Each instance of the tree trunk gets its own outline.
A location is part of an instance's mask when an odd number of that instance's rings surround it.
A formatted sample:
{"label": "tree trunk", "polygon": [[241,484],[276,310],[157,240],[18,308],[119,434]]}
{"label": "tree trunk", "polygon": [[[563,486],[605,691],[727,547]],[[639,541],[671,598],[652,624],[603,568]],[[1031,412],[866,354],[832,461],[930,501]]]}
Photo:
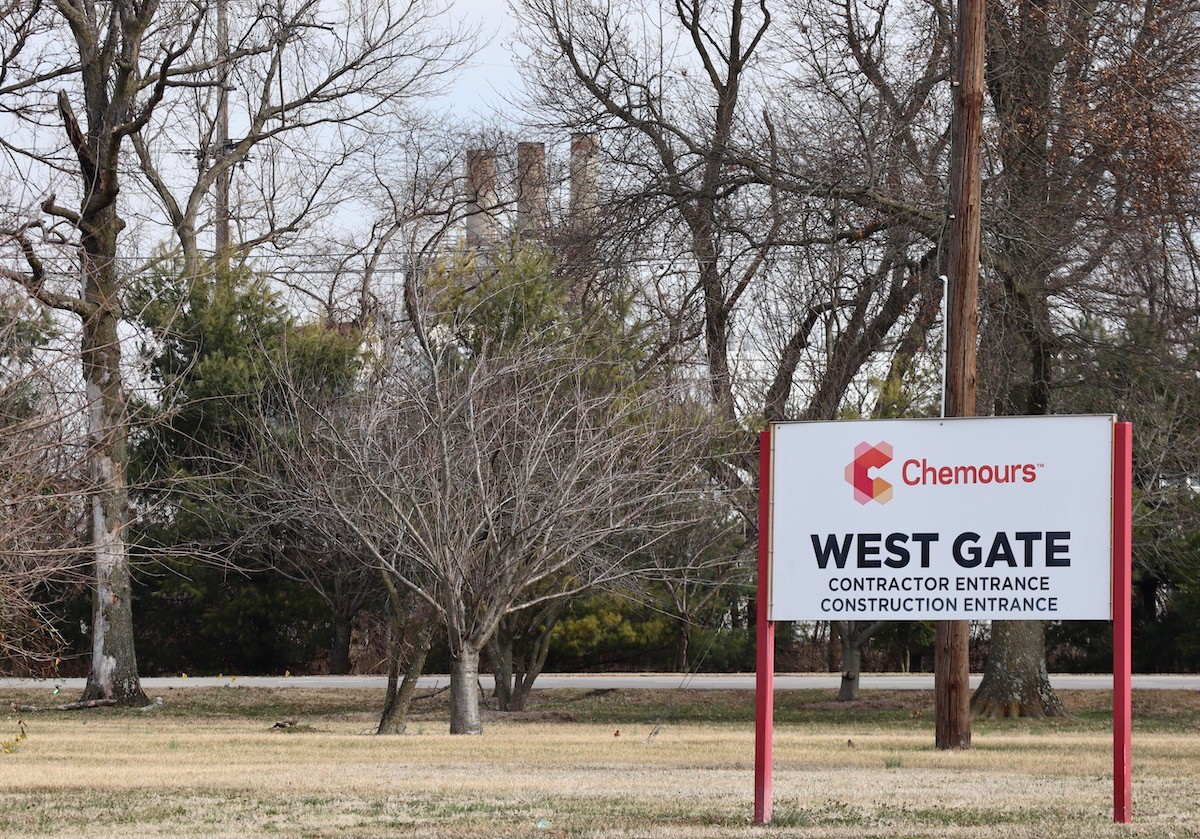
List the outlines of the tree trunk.
{"label": "tree trunk", "polygon": [[985,718],[1067,716],[1065,709],[1051,687],[1045,662],[1044,627],[1041,621],[993,621],[988,657],[982,681],[972,698],[971,709],[973,716]]}
{"label": "tree trunk", "polygon": [[864,625],[864,622],[852,621],[837,621],[836,626],[840,647],[841,678],[838,701],[856,701],[859,697],[859,688],[861,672],[861,657],[862,649],[874,634],[884,625],[884,621],[877,621]]}
{"label": "tree trunk", "polygon": [[565,600],[548,608],[542,613],[545,619],[541,629],[535,636],[532,643],[526,645],[519,660],[519,666],[515,667],[512,703],[512,710],[520,711],[526,709],[533,684],[544,668],[550,648],[553,629],[567,602]]}
{"label": "tree trunk", "polygon": [[[147,705],[138,676],[134,645],[127,524],[129,505],[127,479],[129,444],[120,337],[122,279],[117,268],[117,242],[125,223],[117,211],[122,140],[146,122],[162,88],[139,105],[141,46],[158,4],[120,4],[105,12],[106,28],[92,12],[84,13],[78,4],[57,3],[58,10],[71,31],[79,54],[80,93],[87,122],[81,124],[65,87],[58,91],[58,112],[78,163],[80,202],[78,213],[57,205],[52,195],[41,206],[49,214],[68,221],[80,234],[82,286],[77,304],[68,308],[81,317],[81,366],[86,398],[90,480],[89,514],[93,556],[92,660],[83,700],[111,699],[122,705]],[[165,75],[178,53],[162,59],[159,72]]]}
{"label": "tree trunk", "polygon": [[419,678],[422,674],[432,642],[435,624],[431,619],[422,624],[415,643],[412,656],[404,673],[403,681],[399,683],[399,673],[404,644],[404,632],[399,617],[393,617],[391,629],[392,635],[390,647],[387,694],[377,734],[403,734],[406,728],[407,716],[411,708],[412,700]]}
{"label": "tree trunk", "polygon": [[480,709],[479,674],[479,649],[464,644],[457,656],[451,657],[451,717],[450,734],[478,735],[483,733]]}
{"label": "tree trunk", "polygon": [[548,655],[554,628],[568,601],[562,599],[549,601],[534,609],[526,609],[504,616],[488,644],[489,655],[496,679],[495,696],[501,711],[525,711],[533,684],[544,668]]}
{"label": "tree trunk", "polygon": [[140,685],[135,654],[129,553],[125,535],[129,504],[126,476],[129,453],[128,431],[118,326],[121,315],[115,264],[116,238],[123,224],[111,206],[92,217],[83,235],[84,253],[83,299],[92,305],[92,312],[83,320],[81,342],[82,370],[88,405],[88,432],[91,490],[89,509],[93,558],[92,662],[82,700],[108,699],[127,706],[143,706],[149,703]]}
{"label": "tree trunk", "polygon": [[[835,645],[834,641],[837,628],[837,622],[823,622],[826,624],[825,641],[823,645],[827,671],[832,672],[836,671],[839,667],[840,661],[839,653]],[[793,633],[789,633],[790,638]]]}
{"label": "tree trunk", "polygon": [[330,675],[345,675],[349,673],[350,667],[350,649],[352,633],[352,617],[345,614],[334,614],[334,628],[331,651]]}
{"label": "tree trunk", "polygon": [[526,711],[528,700],[536,674],[531,673],[528,669],[521,668],[521,672],[515,673],[514,683],[506,710],[514,712]]}
{"label": "tree trunk", "polygon": [[[1007,388],[1007,400],[996,406],[996,414],[1044,415],[1050,412],[1051,384],[1057,344],[1050,303],[1056,267],[1071,261],[1064,256],[1074,245],[1069,238],[1074,228],[1073,208],[1054,195],[1061,183],[1052,160],[1051,143],[1054,80],[1060,60],[1057,26],[1051,23],[1053,13],[1043,0],[1023,0],[1011,18],[1000,5],[989,6],[988,90],[997,116],[997,152],[1003,171],[991,180],[989,189],[998,210],[995,226],[998,241],[996,265],[1004,295],[994,320],[1004,338],[1004,365],[1014,371],[1015,379]],[[1045,662],[1044,625],[1039,621],[1022,622],[992,621],[992,636],[983,681],[971,700],[973,716],[1056,716],[1065,713],[1050,685]]]}
{"label": "tree trunk", "polygon": [[884,626],[884,621],[876,621],[869,624],[857,621],[837,621],[836,626],[840,647],[841,678],[838,701],[853,701],[859,699],[859,687],[861,672],[861,659],[862,649],[878,630]]}
{"label": "tree trunk", "polygon": [[689,668],[689,652],[691,636],[691,625],[686,619],[680,619],[677,624],[675,659],[674,672],[685,673]]}
{"label": "tree trunk", "polygon": [[119,518],[115,521],[105,515],[105,501],[94,496],[92,500],[94,566],[93,592],[92,653],[91,665],[82,700],[115,700],[118,705],[142,707],[149,703],[141,687],[137,669],[133,631],[131,600],[131,581],[127,546],[122,536],[123,520]]}
{"label": "tree trunk", "polygon": [[848,629],[843,629],[853,622],[839,621],[839,630],[841,654],[841,679],[838,697],[838,702],[856,701],[859,697],[859,690],[861,670],[861,647]]}
{"label": "tree trunk", "polygon": [[509,617],[505,617],[500,623],[488,644],[489,657],[491,661],[495,683],[494,692],[498,708],[503,711],[513,711],[513,636],[508,626]]}

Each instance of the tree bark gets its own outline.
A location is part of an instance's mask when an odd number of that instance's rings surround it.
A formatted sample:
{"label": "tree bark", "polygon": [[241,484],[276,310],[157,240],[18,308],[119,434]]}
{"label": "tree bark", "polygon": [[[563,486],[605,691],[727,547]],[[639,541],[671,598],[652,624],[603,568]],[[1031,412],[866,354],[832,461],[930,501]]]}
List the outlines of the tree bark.
{"label": "tree bark", "polygon": [[[841,665],[842,671],[838,697],[838,701],[842,702],[858,700],[861,670],[861,647],[852,641],[849,633],[843,633],[841,637]],[[838,624],[847,624],[846,620]]]}
{"label": "tree bark", "polygon": [[522,667],[519,671],[514,673],[514,679],[513,686],[506,710],[514,712],[524,711],[527,706],[529,697],[536,674],[528,668]]}
{"label": "tree bark", "polygon": [[535,681],[542,671],[548,656],[553,628],[567,601],[563,600],[546,608],[543,612],[545,621],[540,630],[534,633],[532,640],[527,638],[514,669],[513,691],[509,710],[522,711],[527,707],[528,699]]}
{"label": "tree bark", "polygon": [[451,717],[450,734],[478,735],[483,733],[480,709],[479,676],[479,650],[464,644],[459,653],[451,658]]}
{"label": "tree bark", "polygon": [[503,711],[513,710],[513,679],[514,639],[508,625],[509,617],[503,618],[488,643],[488,651],[494,677],[494,695],[499,709]]}
{"label": "tree bark", "polygon": [[1044,624],[1039,621],[1015,621],[993,620],[991,626],[991,639],[982,681],[971,699],[972,716],[988,718],[999,717],[1019,717],[1042,718],[1068,715],[1050,683],[1045,657]]}
{"label": "tree bark", "polygon": [[[1010,10],[999,4],[989,6],[988,89],[998,120],[998,155],[1003,171],[991,182],[1003,212],[996,225],[999,240],[997,265],[1005,297],[996,321],[1007,337],[1004,348],[1006,366],[1026,372],[1008,387],[1007,401],[997,405],[997,414],[1043,415],[1050,413],[1052,374],[1057,352],[1049,302],[1054,270],[1070,246],[1063,233],[1074,229],[1073,209],[1052,194],[1059,188],[1050,149],[1054,80],[1061,57],[1056,41],[1059,27],[1050,23],[1052,12],[1044,0],[1022,0]],[[1044,627],[1040,621],[1025,622],[993,621],[991,643],[983,681],[971,701],[975,716],[1056,716],[1064,712],[1051,687],[1044,659]]]}
{"label": "tree bark", "polygon": [[1044,629],[1041,621],[993,621],[988,658],[981,683],[972,698],[971,711],[974,716],[982,718],[1067,716],[1067,712],[1051,687],[1045,661]]}
{"label": "tree bark", "polygon": [[377,734],[403,734],[406,729],[407,717],[410,711],[413,697],[419,678],[423,673],[436,624],[431,620],[422,624],[415,643],[412,656],[404,672],[403,681],[398,680],[404,642],[404,634],[400,619],[394,617],[391,628],[392,632],[387,693]]}
{"label": "tree bark", "polygon": [[516,612],[502,618],[487,645],[488,655],[495,677],[494,695],[500,711],[525,711],[532,687],[545,665],[554,628],[567,603],[567,598],[549,601],[537,607]]}
{"label": "tree bark", "polygon": [[689,670],[689,656],[691,636],[691,627],[689,621],[685,619],[678,619],[677,624],[674,672],[683,673]]}
{"label": "tree bark", "polygon": [[126,477],[129,455],[128,429],[118,326],[121,315],[115,259],[117,234],[125,226],[112,204],[90,215],[82,237],[84,249],[82,299],[92,306],[89,315],[83,319],[81,341],[82,370],[88,405],[88,432],[91,493],[89,510],[93,557],[92,661],[82,700],[115,700],[119,705],[140,707],[149,703],[140,685],[135,654],[129,553],[126,535],[129,501]]}
{"label": "tree bark", "polygon": [[345,614],[334,614],[334,629],[331,650],[330,675],[345,675],[349,673],[350,667],[350,649],[352,634],[352,617]]}
{"label": "tree bark", "polygon": [[856,701],[859,697],[862,649],[874,634],[885,624],[881,621],[876,621],[864,626],[863,622],[853,621],[837,621],[836,626],[840,645],[841,679],[837,701]]}

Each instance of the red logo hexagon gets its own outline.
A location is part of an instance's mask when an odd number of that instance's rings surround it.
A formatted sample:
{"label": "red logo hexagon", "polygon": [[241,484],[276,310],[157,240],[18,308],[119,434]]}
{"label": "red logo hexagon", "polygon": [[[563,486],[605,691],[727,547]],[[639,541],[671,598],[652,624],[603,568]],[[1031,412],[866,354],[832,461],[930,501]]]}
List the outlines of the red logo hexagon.
{"label": "red logo hexagon", "polygon": [[882,478],[869,476],[869,470],[882,467],[893,460],[893,448],[889,443],[881,442],[874,446],[862,441],[855,449],[855,459],[845,467],[845,479],[854,489],[855,500],[864,505],[873,500],[880,504],[885,504],[893,498],[893,486]]}

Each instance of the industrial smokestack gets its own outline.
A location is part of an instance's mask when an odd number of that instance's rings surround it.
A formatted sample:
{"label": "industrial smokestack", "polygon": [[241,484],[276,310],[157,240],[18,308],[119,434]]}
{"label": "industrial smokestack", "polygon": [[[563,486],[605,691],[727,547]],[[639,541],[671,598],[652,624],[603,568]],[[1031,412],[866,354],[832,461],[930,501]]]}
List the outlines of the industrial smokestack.
{"label": "industrial smokestack", "polygon": [[585,228],[595,216],[599,203],[599,135],[588,133],[572,134],[570,150],[570,187],[569,224],[574,229]]}
{"label": "industrial smokestack", "polygon": [[517,224],[519,233],[524,237],[540,238],[545,235],[548,225],[548,197],[546,151],[543,143],[533,142],[520,142],[517,146]]}
{"label": "industrial smokestack", "polygon": [[472,149],[466,152],[466,185],[467,195],[466,239],[469,246],[482,247],[494,245],[500,240],[500,224],[497,216],[498,204],[496,189],[496,166],[494,153],[490,150]]}

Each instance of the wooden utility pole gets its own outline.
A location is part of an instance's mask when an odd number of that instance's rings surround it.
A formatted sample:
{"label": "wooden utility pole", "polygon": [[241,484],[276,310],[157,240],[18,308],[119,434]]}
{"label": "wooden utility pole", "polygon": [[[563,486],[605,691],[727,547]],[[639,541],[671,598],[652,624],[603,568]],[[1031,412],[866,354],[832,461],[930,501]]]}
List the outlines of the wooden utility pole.
{"label": "wooden utility pole", "polygon": [[[959,0],[956,31],[957,37],[955,63],[951,78],[953,98],[948,259],[948,341],[945,404],[948,417],[974,416],[976,412],[976,352],[978,325],[978,285],[981,197],[980,158],[984,88],[984,53],[985,31],[984,0]],[[941,749],[969,749],[971,734],[969,673],[969,624],[965,621],[941,621],[936,623],[935,668],[936,748]]]}

